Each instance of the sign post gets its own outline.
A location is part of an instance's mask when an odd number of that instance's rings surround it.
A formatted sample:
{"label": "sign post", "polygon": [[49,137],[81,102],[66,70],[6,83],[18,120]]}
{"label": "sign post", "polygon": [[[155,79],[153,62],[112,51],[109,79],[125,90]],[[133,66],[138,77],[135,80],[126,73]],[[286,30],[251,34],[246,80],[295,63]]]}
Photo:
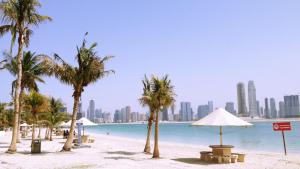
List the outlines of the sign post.
{"label": "sign post", "polygon": [[273,124],[273,130],[276,131],[281,131],[282,133],[283,142],[285,155],[287,155],[286,148],[285,138],[284,131],[291,131],[291,126],[290,122],[276,122],[274,123]]}

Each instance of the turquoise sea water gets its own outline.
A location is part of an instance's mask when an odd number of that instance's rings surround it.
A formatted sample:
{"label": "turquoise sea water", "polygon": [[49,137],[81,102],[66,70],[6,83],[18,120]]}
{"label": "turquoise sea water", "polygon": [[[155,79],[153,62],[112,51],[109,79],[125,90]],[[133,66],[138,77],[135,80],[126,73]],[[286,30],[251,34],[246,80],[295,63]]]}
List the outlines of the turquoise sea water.
{"label": "turquoise sea water", "polygon": [[[254,150],[268,151],[273,152],[283,152],[283,148],[282,137],[281,132],[277,132],[273,131],[271,122],[255,122],[253,127],[243,128],[245,127],[224,127],[223,132],[223,144],[228,144],[233,145],[237,148],[241,149]],[[162,123],[159,127],[159,140],[162,141],[190,144],[197,145],[206,145],[219,144],[219,127],[200,127],[190,126],[190,123]],[[87,130],[92,133],[106,134],[108,131],[111,135],[118,136],[140,139],[146,139],[147,128],[146,124],[106,124],[97,126],[89,127],[88,126]],[[300,153],[300,122],[292,122],[292,131],[285,132],[287,148],[287,153]]]}

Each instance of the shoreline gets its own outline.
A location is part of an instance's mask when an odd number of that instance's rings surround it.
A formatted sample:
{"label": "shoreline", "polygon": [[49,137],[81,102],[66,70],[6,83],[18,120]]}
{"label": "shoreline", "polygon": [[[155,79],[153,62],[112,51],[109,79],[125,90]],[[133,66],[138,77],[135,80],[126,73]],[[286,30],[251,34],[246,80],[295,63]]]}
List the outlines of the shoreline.
{"label": "shoreline", "polygon": [[[10,142],[10,133],[6,133],[5,137],[0,137],[0,160],[1,168],[8,169],[20,168],[25,169],[48,169],[52,168],[59,169],[78,169],[76,168],[87,169],[102,168],[109,169],[122,168],[126,169],[139,168],[148,169],[152,168],[159,169],[171,168],[178,169],[192,168],[217,169],[237,169],[244,168],[259,169],[263,168],[272,169],[280,169],[284,168],[295,169],[300,169],[300,160],[297,154],[289,154],[285,156],[281,153],[275,153],[260,151],[252,151],[237,149],[233,149],[233,152],[246,153],[246,161],[243,163],[221,164],[214,164],[201,162],[199,159],[199,152],[201,151],[210,150],[208,146],[198,146],[187,144],[164,142],[163,141],[159,142],[159,146],[161,155],[161,159],[152,159],[150,155],[144,154],[143,151],[145,140],[141,139],[135,139],[116,136],[89,133],[95,140],[95,142],[90,144],[91,148],[87,148],[73,149],[72,152],[60,152],[61,149],[65,140],[55,135],[53,142],[42,140],[42,154],[30,154],[30,137],[21,140],[21,142],[18,146],[18,153],[14,154],[8,154],[4,153],[7,149]],[[153,141],[151,141],[151,147],[153,151]]]}

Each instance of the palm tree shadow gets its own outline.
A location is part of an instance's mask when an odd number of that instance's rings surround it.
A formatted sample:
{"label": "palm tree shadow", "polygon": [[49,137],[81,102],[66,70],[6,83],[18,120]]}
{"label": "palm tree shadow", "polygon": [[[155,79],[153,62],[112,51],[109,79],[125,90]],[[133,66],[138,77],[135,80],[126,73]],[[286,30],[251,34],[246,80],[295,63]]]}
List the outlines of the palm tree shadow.
{"label": "palm tree shadow", "polygon": [[200,158],[178,158],[176,159],[171,159],[178,162],[180,162],[190,164],[207,165],[209,165],[213,163],[208,163],[200,160]]}
{"label": "palm tree shadow", "polygon": [[109,152],[105,152],[108,154],[112,154],[125,155],[130,156],[135,155],[140,153],[134,152],[120,151],[111,151]]}
{"label": "palm tree shadow", "polygon": [[0,146],[0,148],[9,148],[9,145],[5,145],[7,146]]}

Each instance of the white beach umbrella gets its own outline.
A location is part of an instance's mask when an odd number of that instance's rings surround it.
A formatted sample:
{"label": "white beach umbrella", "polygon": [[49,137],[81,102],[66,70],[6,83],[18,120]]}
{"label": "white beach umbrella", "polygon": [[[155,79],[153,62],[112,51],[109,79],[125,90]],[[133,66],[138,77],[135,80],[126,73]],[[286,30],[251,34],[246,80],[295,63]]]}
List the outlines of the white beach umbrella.
{"label": "white beach umbrella", "polygon": [[19,126],[21,127],[25,127],[30,126],[26,123],[23,123]]}
{"label": "white beach umbrella", "polygon": [[84,117],[83,117],[81,118],[78,120],[77,119],[77,123],[82,123],[83,126],[94,126],[98,124],[92,122],[86,118]]}
{"label": "white beach umbrella", "polygon": [[96,123],[92,122],[88,119],[84,117],[80,118],[78,121],[77,119],[77,123],[82,123],[83,127],[83,136],[84,134],[84,127],[87,126],[93,126],[98,125]]}
{"label": "white beach umbrella", "polygon": [[67,122],[63,122],[58,126],[63,127],[70,127],[71,125],[71,120]]}
{"label": "white beach umbrella", "polygon": [[220,145],[222,145],[222,127],[225,126],[244,126],[244,127],[248,126],[252,126],[252,124],[245,121],[233,115],[222,108],[218,108],[213,112],[201,119],[193,123],[192,122],[192,126],[212,126],[219,127],[220,129]]}

